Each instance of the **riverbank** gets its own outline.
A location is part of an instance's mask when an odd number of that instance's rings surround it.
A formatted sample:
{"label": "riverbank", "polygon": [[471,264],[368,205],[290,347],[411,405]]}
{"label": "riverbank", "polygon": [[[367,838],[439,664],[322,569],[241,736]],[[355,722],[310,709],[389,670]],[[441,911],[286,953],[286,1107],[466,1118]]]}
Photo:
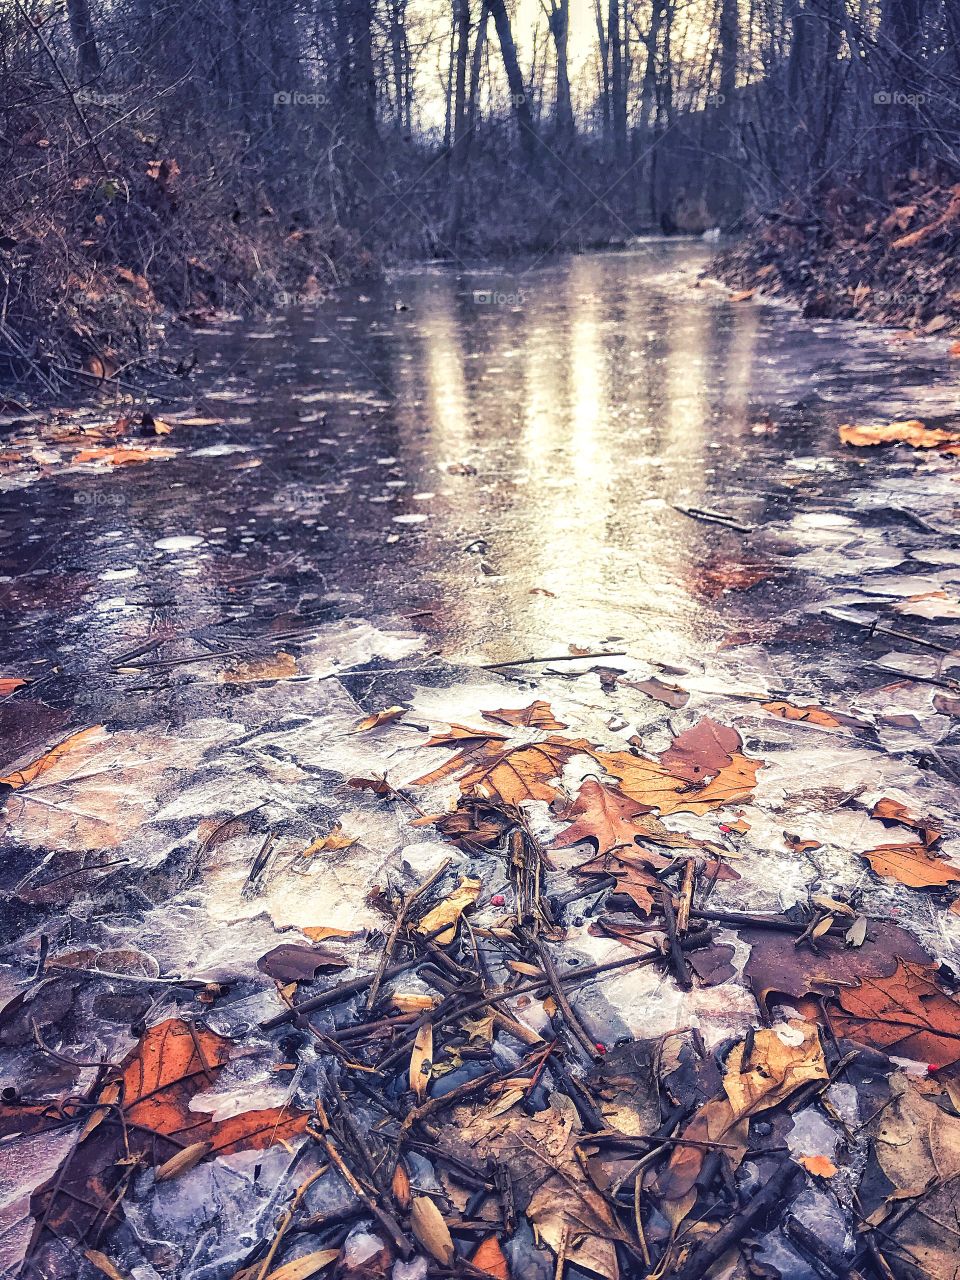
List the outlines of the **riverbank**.
{"label": "riverbank", "polygon": [[740,242],[718,255],[710,272],[735,289],[796,303],[807,318],[851,319],[925,334],[960,335],[960,273],[957,266],[957,247],[960,242],[960,186],[905,184],[885,202],[851,186],[836,188],[814,204],[791,201],[750,228]]}

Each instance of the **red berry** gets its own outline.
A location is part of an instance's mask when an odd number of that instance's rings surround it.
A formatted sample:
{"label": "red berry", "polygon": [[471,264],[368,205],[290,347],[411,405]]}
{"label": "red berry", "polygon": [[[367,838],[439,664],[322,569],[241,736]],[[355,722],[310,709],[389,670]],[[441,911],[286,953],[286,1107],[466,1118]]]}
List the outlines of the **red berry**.
{"label": "red berry", "polygon": [[491,898],[491,904],[498,907],[503,906],[505,903],[504,895],[500,894],[494,894]]}
{"label": "red berry", "polygon": [[598,1053],[602,1055],[606,1054],[607,1050],[606,1046],[601,1042],[597,1042],[594,1047]]}

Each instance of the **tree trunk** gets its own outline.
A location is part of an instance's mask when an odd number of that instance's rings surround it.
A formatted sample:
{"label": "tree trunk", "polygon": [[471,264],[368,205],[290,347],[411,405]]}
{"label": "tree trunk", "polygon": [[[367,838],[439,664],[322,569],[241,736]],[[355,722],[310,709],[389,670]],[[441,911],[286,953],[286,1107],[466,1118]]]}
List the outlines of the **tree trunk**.
{"label": "tree trunk", "polygon": [[609,146],[611,125],[611,95],[609,53],[609,41],[605,27],[601,0],[594,0],[595,8],[595,17],[598,36],[599,58],[601,77],[600,89],[602,113],[602,130],[605,143]]}
{"label": "tree trunk", "polygon": [[97,42],[93,27],[88,0],[67,0],[67,6],[70,29],[77,50],[77,77],[81,84],[86,84],[98,78],[102,73],[102,66]]}
{"label": "tree trunk", "polygon": [[493,16],[501,49],[501,54],[507,78],[521,143],[528,165],[535,168],[537,161],[537,140],[532,113],[518,59],[509,17],[503,0],[490,0],[490,10]]}
{"label": "tree trunk", "polygon": [[467,103],[467,69],[469,54],[470,30],[470,0],[454,0],[454,32],[456,39],[455,68],[453,94],[453,142],[450,154],[451,204],[447,230],[448,247],[455,252],[462,218],[464,195],[463,189],[465,177],[465,150],[467,143],[468,120]]}
{"label": "tree trunk", "polygon": [[569,77],[568,52],[569,18],[569,0],[551,0],[551,5],[548,15],[548,21],[555,46],[556,62],[555,122],[558,135],[564,139],[569,139],[574,131],[574,125]]}
{"label": "tree trunk", "polygon": [[920,162],[922,149],[922,119],[916,98],[924,94],[926,87],[922,74],[921,56],[926,0],[883,0],[878,45],[885,74],[890,83],[881,85],[874,99],[876,108],[885,112],[886,128],[893,137],[888,163],[893,168],[893,176],[904,173]]}
{"label": "tree trunk", "polygon": [[610,49],[611,110],[615,161],[619,170],[624,171],[627,161],[627,105],[620,0],[609,0],[607,30],[607,37]]}

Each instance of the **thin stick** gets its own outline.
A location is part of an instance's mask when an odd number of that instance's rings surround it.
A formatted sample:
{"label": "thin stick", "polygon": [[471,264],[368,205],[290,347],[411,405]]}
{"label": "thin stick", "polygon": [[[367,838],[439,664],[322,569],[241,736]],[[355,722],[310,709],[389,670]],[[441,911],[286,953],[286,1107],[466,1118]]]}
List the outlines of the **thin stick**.
{"label": "thin stick", "polygon": [[386,1229],[404,1258],[409,1258],[413,1252],[413,1247],[394,1217],[382,1209],[356,1178],[345,1162],[329,1136],[325,1135],[322,1140],[333,1163],[350,1188],[364,1203],[370,1212],[374,1214]]}
{"label": "thin stick", "polygon": [[385,946],[370,984],[367,997],[366,1006],[368,1012],[372,1009],[382,982],[385,969],[391,958],[400,932],[412,907],[445,873],[451,862],[451,858],[447,857],[440,864],[416,889],[404,896],[392,929]]}
{"label": "thin stick", "polygon": [[626,651],[598,651],[581,654],[567,654],[545,657],[530,657],[489,664],[481,664],[478,669],[487,670],[495,670],[507,667],[526,665],[534,665],[551,662],[571,662],[585,659],[626,656]]}
{"label": "thin stick", "polygon": [[676,923],[677,931],[681,936],[685,934],[689,928],[690,914],[692,908],[694,892],[697,875],[697,862],[692,858],[686,858],[684,866],[680,891]]}
{"label": "thin stick", "polygon": [[671,961],[678,984],[685,991],[691,990],[692,984],[686,959],[681,948],[671,891],[667,889],[661,889],[660,896],[670,948]]}
{"label": "thin stick", "polygon": [[296,1212],[308,1189],[329,1169],[329,1165],[324,1164],[302,1183],[297,1189],[289,1207],[285,1212],[278,1226],[267,1254],[256,1276],[256,1280],[264,1280],[269,1272],[273,1260],[283,1239],[293,1222]]}
{"label": "thin stick", "polygon": [[596,1038],[590,1036],[563,989],[560,979],[548,950],[540,940],[525,933],[542,966],[554,998],[571,1033],[592,1059],[598,1060],[601,1056],[596,1046]]}

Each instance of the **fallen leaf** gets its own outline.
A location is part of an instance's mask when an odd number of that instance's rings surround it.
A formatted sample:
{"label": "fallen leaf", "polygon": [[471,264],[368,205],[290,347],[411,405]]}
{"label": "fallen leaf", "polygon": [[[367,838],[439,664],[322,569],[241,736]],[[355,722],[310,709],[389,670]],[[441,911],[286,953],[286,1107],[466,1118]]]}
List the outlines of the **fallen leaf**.
{"label": "fallen leaf", "polygon": [[821,1155],[801,1156],[798,1161],[811,1175],[827,1178],[834,1176],[838,1172],[837,1167],[829,1157]]}
{"label": "fallen leaf", "polygon": [[900,956],[919,965],[929,964],[930,956],[908,931],[884,921],[871,921],[869,927],[869,935],[860,947],[848,947],[840,937],[829,935],[818,940],[817,949],[794,946],[794,935],[777,931],[744,928],[737,931],[751,949],[744,970],[744,975],[762,1009],[769,1013],[769,1007],[775,997],[783,996],[793,1001],[801,1000],[811,993],[832,994],[839,988],[875,978],[882,980],[894,975]]}
{"label": "fallen leaf", "polygon": [[745,1059],[746,1041],[734,1046],[727,1058],[723,1086],[736,1118],[752,1116],[781,1102],[803,1084],[829,1076],[816,1024],[796,1021],[769,1028],[760,1028],[755,1032],[749,1058]]}
{"label": "fallen leaf", "polygon": [[93,1109],[68,1164],[36,1198],[34,1211],[58,1235],[81,1239],[95,1220],[103,1227],[113,1212],[99,1197],[109,1197],[127,1169],[137,1165],[162,1166],[188,1146],[208,1144],[204,1158],[247,1150],[259,1150],[293,1139],[305,1129],[309,1117],[286,1106],[243,1112],[217,1122],[207,1113],[191,1109],[194,1096],[213,1086],[229,1060],[233,1042],[197,1024],[173,1018],[148,1029],[112,1079],[108,1079],[95,1100],[102,1104]]}
{"label": "fallen leaf", "polygon": [[931,823],[929,819],[924,820],[912,814],[903,803],[889,798],[882,798],[876,802],[871,810],[871,817],[886,823],[893,823],[915,831],[921,838],[924,845],[930,849],[942,836],[942,831]]}
{"label": "fallen leaf", "polygon": [[660,855],[637,848],[630,850],[622,848],[599,856],[577,868],[577,873],[584,875],[612,875],[616,877],[616,886],[614,892],[628,896],[642,914],[650,914],[662,884],[654,873],[671,865],[671,860]]}
{"label": "fallen leaf", "polygon": [[528,727],[548,731],[558,731],[569,727],[555,717],[549,704],[543,700],[536,700],[527,707],[520,709],[502,709],[481,712],[483,718],[492,722],[521,727]]}
{"label": "fallen leaf", "polygon": [[387,708],[380,712],[369,715],[357,723],[353,730],[354,733],[367,732],[381,725],[396,721],[406,713],[406,708],[398,705]]}
{"label": "fallen leaf", "polygon": [[463,793],[515,807],[528,800],[554,800],[558,791],[551,781],[559,776],[565,763],[576,754],[593,752],[587,741],[550,737],[538,742],[510,747],[505,743],[503,735],[469,729],[455,725],[449,734],[431,740],[430,745],[442,746],[459,744],[463,747],[457,754],[432,772],[414,780],[414,785],[430,785],[460,774],[460,786]]}
{"label": "fallen leaf", "polygon": [[470,1259],[471,1265],[478,1270],[491,1276],[498,1280],[511,1280],[510,1275],[509,1265],[496,1236],[492,1235],[482,1241]]}
{"label": "fallen leaf", "polygon": [[830,1013],[835,1034],[857,1040],[888,1053],[941,1067],[960,1061],[960,1004],[936,983],[936,967],[909,963],[899,960],[895,972],[887,977],[865,977],[857,988],[842,990],[837,997],[838,1008]]}
{"label": "fallen leaf", "polygon": [[272,949],[257,961],[257,969],[279,982],[311,981],[319,970],[337,969],[347,967],[349,962],[335,953],[321,947],[309,947],[285,942]]}
{"label": "fallen leaf", "polygon": [[28,681],[22,678],[11,677],[9,678],[0,678],[0,697],[7,697],[18,689],[26,685]]}
{"label": "fallen leaf", "polygon": [[129,730],[112,733],[98,725],[75,733],[38,757],[9,770],[0,782],[11,788],[2,822],[8,833],[39,847],[62,851],[104,850],[116,847],[140,828],[153,813],[156,800],[173,776],[173,769],[194,765],[204,751],[204,742],[161,731]]}
{"label": "fallen leaf", "polygon": [[331,938],[344,939],[352,938],[357,936],[356,932],[345,931],[334,927],[320,926],[303,926],[300,931],[314,942],[321,942]]}
{"label": "fallen leaf", "polygon": [[113,1261],[100,1250],[89,1248],[84,1250],[84,1256],[95,1268],[110,1280],[129,1280],[128,1274],[120,1271]]}
{"label": "fallen leaf", "polygon": [[815,705],[799,706],[783,701],[761,703],[762,709],[782,719],[800,721],[826,728],[838,728],[843,722],[831,713]]}
{"label": "fallen leaf", "polygon": [[960,881],[960,870],[922,844],[892,844],[879,846],[862,854],[876,874],[912,888],[943,886]]}
{"label": "fallen leaf", "polygon": [[188,1171],[194,1167],[210,1152],[211,1144],[207,1141],[191,1143],[177,1152],[155,1169],[155,1181],[160,1182],[170,1180]]}
{"label": "fallen leaf", "polygon": [[105,726],[99,725],[74,733],[38,758],[20,769],[0,778],[0,785],[5,785],[16,791],[25,787],[52,769],[78,748],[100,743],[105,740],[106,734]]}
{"label": "fallen leaf", "polygon": [[[960,1171],[960,1121],[921,1093],[908,1076],[897,1073],[889,1079],[895,1098],[873,1118],[870,1126],[877,1163],[898,1196],[912,1197],[927,1189],[913,1210],[898,1222],[895,1231],[884,1234],[883,1254],[900,1275],[921,1276],[926,1280],[955,1280],[960,1238],[960,1187],[957,1176]],[[894,1204],[885,1196],[868,1218],[881,1224]]]}
{"label": "fallen leaf", "polygon": [[555,847],[565,848],[585,840],[595,842],[600,855],[624,845],[633,845],[637,837],[643,837],[650,829],[650,825],[642,821],[642,816],[650,812],[650,806],[637,802],[589,778],[583,784],[575,801],[564,810],[560,816],[565,821],[576,819],[569,827],[559,833],[553,842]]}
{"label": "fallen leaf", "polygon": [[266,1280],[308,1280],[341,1257],[339,1249],[324,1249],[309,1253],[282,1265],[268,1273]]}
{"label": "fallen leaf", "polygon": [[72,461],[79,464],[91,462],[100,462],[115,466],[146,463],[150,461],[170,458],[177,455],[177,449],[145,446],[98,446],[78,450]]}
{"label": "fallen leaf", "polygon": [[678,735],[660,757],[661,763],[672,775],[693,782],[702,782],[714,776],[731,763],[733,756],[742,748],[742,739],[737,731],[708,717],[704,717],[691,728]]}
{"label": "fallen leaf", "polygon": [[317,838],[299,855],[304,858],[309,858],[320,852],[328,851],[335,851],[353,846],[357,842],[356,837],[350,836],[343,832],[341,825],[337,823],[327,835]]}
{"label": "fallen leaf", "polygon": [[440,1211],[432,1199],[426,1196],[413,1196],[410,1214],[411,1228],[415,1237],[428,1253],[444,1266],[451,1265],[456,1254],[449,1229]]}
{"label": "fallen leaf", "polygon": [[457,923],[464,912],[477,901],[481,887],[481,880],[464,876],[450,895],[441,901],[424,916],[417,927],[417,932],[424,934],[432,933],[443,925],[451,926],[437,935],[435,941],[438,946],[444,946],[451,942],[455,936]]}
{"label": "fallen leaf", "polygon": [[281,651],[270,657],[238,662],[217,675],[218,682],[232,685],[262,682],[289,678],[298,674],[298,668],[296,660],[291,654]]}
{"label": "fallen leaf", "polygon": [[841,443],[857,447],[870,447],[884,444],[905,443],[920,449],[929,449],[960,440],[960,435],[940,429],[927,428],[920,420],[904,420],[884,424],[862,425],[842,424],[839,429]]}
{"label": "fallen leaf", "polygon": [[609,1280],[620,1276],[614,1242],[627,1240],[604,1198],[587,1177],[576,1153],[579,1121],[574,1107],[555,1093],[547,1110],[529,1116],[515,1105],[500,1116],[489,1106],[477,1111],[464,1107],[457,1108],[440,1141],[453,1152],[481,1166],[487,1158],[510,1165],[518,1207],[522,1208],[535,1231],[556,1255],[566,1236],[568,1261]]}
{"label": "fallen leaf", "polygon": [[686,705],[691,695],[679,686],[662,681],[655,677],[640,681],[631,680],[620,676],[617,680],[616,684],[635,689],[660,702],[675,709],[679,709]]}
{"label": "fallen leaf", "polygon": [[419,1101],[423,1102],[432,1075],[433,1041],[432,1023],[427,1022],[418,1029],[411,1055],[408,1075],[410,1088],[414,1091]]}

